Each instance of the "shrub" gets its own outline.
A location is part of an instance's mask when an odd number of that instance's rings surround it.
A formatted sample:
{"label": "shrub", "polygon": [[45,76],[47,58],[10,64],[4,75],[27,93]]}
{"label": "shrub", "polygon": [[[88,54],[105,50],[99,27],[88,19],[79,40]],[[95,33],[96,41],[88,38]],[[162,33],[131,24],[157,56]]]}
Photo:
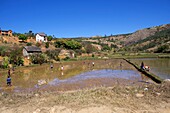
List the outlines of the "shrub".
{"label": "shrub", "polygon": [[45,56],[42,54],[33,54],[35,55],[31,55],[31,62],[34,64],[40,64],[40,65],[46,62]]}
{"label": "shrub", "polygon": [[65,60],[66,61],[70,59],[71,58],[67,56],[67,57],[62,60]]}
{"label": "shrub", "polygon": [[28,41],[27,46],[32,46],[32,44],[33,43],[29,42]]}
{"label": "shrub", "polygon": [[93,57],[96,55],[92,54],[92,58]]}
{"label": "shrub", "polygon": [[51,59],[53,59],[57,61],[59,60],[58,56],[61,50],[59,49],[55,49],[57,50],[50,50],[46,51],[47,56]]}
{"label": "shrub", "polygon": [[49,48],[49,42],[46,42],[45,45],[46,48]]}

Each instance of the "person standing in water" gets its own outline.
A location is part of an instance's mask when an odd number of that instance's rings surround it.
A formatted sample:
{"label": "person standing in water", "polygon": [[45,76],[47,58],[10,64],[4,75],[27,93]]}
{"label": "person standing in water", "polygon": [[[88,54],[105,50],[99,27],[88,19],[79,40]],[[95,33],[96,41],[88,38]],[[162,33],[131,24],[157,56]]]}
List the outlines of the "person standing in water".
{"label": "person standing in water", "polygon": [[92,62],[93,68],[94,66],[94,62]]}
{"label": "person standing in water", "polygon": [[62,64],[61,69],[62,72],[64,70],[64,66]]}
{"label": "person standing in water", "polygon": [[7,81],[7,86],[11,86],[11,78],[12,77],[8,76]]}
{"label": "person standing in water", "polygon": [[120,68],[122,71],[122,62],[120,62]]}
{"label": "person standing in water", "polygon": [[50,68],[53,69],[53,64],[52,65],[51,63]]}

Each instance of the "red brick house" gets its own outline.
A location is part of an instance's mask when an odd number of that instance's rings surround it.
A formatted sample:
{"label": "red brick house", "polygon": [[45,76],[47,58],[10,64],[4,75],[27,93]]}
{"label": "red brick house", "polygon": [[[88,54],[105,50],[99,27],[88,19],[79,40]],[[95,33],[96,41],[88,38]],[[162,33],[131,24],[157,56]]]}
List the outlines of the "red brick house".
{"label": "red brick house", "polygon": [[4,30],[0,30],[0,35],[3,36],[12,36],[12,30],[7,30],[9,31]]}

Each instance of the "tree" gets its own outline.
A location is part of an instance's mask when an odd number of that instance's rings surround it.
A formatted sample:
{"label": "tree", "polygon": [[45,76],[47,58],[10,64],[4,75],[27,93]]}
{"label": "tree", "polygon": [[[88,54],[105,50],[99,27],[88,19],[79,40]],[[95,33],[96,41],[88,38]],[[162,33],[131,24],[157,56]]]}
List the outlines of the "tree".
{"label": "tree", "polygon": [[82,46],[80,43],[74,40],[68,40],[62,39],[58,39],[55,43],[55,47],[58,48],[72,49],[76,50],[74,49],[80,49]]}
{"label": "tree", "polygon": [[111,50],[111,49],[108,45],[104,45],[102,49],[103,51],[107,50]]}
{"label": "tree", "polygon": [[23,34],[20,34],[18,38],[23,41],[27,39],[27,36]]}
{"label": "tree", "polygon": [[33,43],[29,42],[28,41],[27,46],[32,46],[32,44]]}
{"label": "tree", "polygon": [[68,40],[70,41],[66,41],[65,44],[65,48],[67,49],[71,49],[75,50],[76,49],[80,49],[82,47],[80,43],[76,41],[72,40]]}
{"label": "tree", "polygon": [[159,47],[158,48],[156,52],[158,53],[165,52],[166,52],[167,49],[168,51],[169,47],[168,45],[163,45]]}
{"label": "tree", "polygon": [[46,48],[49,48],[49,42],[46,42],[45,45]]}
{"label": "tree", "polygon": [[85,47],[85,49],[88,54],[93,52],[97,50],[90,44],[87,44]]}
{"label": "tree", "polygon": [[54,44],[56,48],[61,48],[65,47],[65,40],[63,39],[57,39],[57,40]]}
{"label": "tree", "polygon": [[2,63],[2,68],[8,68],[9,62],[9,61],[8,57],[4,57]]}
{"label": "tree", "polygon": [[54,38],[50,35],[51,36],[47,36],[47,40],[50,41]]}
{"label": "tree", "polygon": [[46,62],[45,55],[43,54],[35,54],[31,56],[31,59],[32,63],[36,64],[40,64],[41,66],[41,64]]}
{"label": "tree", "polygon": [[59,60],[58,56],[61,50],[59,49],[55,49],[57,50],[50,50],[46,51],[47,56],[51,59],[53,59],[57,61]]}
{"label": "tree", "polygon": [[22,58],[22,48],[20,48],[16,46],[17,47],[13,47],[10,52],[9,60],[11,64],[12,64],[19,65],[17,66],[23,65],[24,62]]}

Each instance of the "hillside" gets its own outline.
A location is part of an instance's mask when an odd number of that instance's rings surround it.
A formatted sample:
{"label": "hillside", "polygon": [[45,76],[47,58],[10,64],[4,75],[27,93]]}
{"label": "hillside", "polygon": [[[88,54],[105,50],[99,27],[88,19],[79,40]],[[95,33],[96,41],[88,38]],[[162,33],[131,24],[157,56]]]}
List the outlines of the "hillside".
{"label": "hillside", "polygon": [[[137,30],[137,31],[133,33],[125,34],[115,35],[102,37],[94,38],[90,38],[82,40],[84,42],[89,42],[95,44],[101,45],[102,46],[106,45],[112,48],[113,48],[118,51],[137,51],[160,52],[168,52],[170,47],[169,48],[170,38],[170,24],[164,24],[166,25],[162,25],[154,27],[146,28],[141,30]],[[161,48],[161,47],[167,49],[164,51],[160,51],[157,49]]]}
{"label": "hillside", "polygon": [[[146,52],[166,52],[166,53],[170,51],[169,49],[170,37],[170,24],[166,24],[164,25],[163,25],[147,28],[135,31],[135,32],[127,34],[123,34],[100,37],[102,36],[91,37],[87,37],[71,38],[64,38],[63,41],[74,40],[80,43],[81,43],[82,47],[88,49],[88,48],[92,50],[92,45],[94,49],[98,51],[113,50],[116,52],[122,51],[135,52],[141,51]],[[28,38],[26,42],[28,42],[26,43],[20,43],[18,37],[0,36],[0,44],[2,45],[6,44],[5,45],[11,46],[15,44],[22,46],[26,45],[28,43],[33,43],[31,44],[36,45],[35,37],[33,38]],[[50,45],[48,49],[50,49],[54,50],[55,48],[55,42],[58,41],[57,38],[53,38],[53,39],[50,43]],[[45,44],[43,44],[40,46],[43,51],[46,51]]]}
{"label": "hillside", "polygon": [[157,52],[170,52],[169,47],[170,49],[170,27],[169,29],[163,30],[159,32],[157,32],[153,35],[146,38],[142,40],[140,40],[137,42],[131,45],[130,47],[134,50],[136,49],[137,50],[143,51],[145,50]]}

